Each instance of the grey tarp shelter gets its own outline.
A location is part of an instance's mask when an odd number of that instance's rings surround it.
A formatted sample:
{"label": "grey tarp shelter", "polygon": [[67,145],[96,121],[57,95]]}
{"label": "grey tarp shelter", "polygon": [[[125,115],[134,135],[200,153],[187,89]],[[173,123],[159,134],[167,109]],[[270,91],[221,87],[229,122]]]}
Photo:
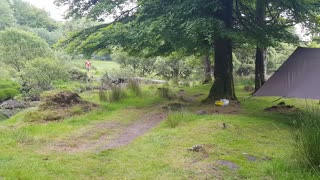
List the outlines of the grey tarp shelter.
{"label": "grey tarp shelter", "polygon": [[253,96],[276,96],[292,98],[318,99],[320,99],[320,48],[306,48],[298,47],[294,52],[283,64],[269,79]]}

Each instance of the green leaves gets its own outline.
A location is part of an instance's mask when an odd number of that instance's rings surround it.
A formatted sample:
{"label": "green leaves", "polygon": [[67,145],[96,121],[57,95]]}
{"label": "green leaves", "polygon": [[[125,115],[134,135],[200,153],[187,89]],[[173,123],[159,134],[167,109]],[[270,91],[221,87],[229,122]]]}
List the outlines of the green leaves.
{"label": "green leaves", "polygon": [[57,24],[54,20],[50,18],[47,12],[41,9],[39,9],[33,6],[27,2],[20,0],[13,0],[12,10],[14,11],[14,15],[16,20],[16,23],[22,26],[27,26],[33,28],[44,28],[48,30],[48,31],[52,31],[57,28]]}
{"label": "green leaves", "polygon": [[6,0],[0,0],[0,30],[4,29],[5,27],[9,27],[13,25],[15,23],[15,19],[13,15],[13,11],[10,7],[10,5],[8,1]]}
{"label": "green leaves", "polygon": [[16,29],[11,28],[4,31],[0,31],[0,60],[6,64],[12,66],[17,72],[21,71],[24,66],[25,62],[33,59],[39,57],[47,57],[51,55],[51,51],[48,44],[41,38],[32,33]]}

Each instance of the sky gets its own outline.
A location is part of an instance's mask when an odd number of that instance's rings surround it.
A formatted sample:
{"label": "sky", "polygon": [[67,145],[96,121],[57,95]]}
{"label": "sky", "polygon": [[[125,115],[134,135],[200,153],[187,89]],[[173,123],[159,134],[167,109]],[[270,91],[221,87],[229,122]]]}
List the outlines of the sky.
{"label": "sky", "polygon": [[22,0],[28,2],[39,8],[46,10],[48,13],[49,11],[50,16],[54,19],[58,21],[63,21],[63,15],[65,11],[65,8],[61,7],[59,7],[55,6],[53,2],[55,0]]}

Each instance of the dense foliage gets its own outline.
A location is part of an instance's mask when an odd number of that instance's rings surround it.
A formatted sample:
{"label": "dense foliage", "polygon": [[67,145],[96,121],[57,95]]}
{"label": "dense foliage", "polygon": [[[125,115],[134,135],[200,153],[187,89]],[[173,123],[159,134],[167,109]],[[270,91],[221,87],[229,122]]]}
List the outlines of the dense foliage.
{"label": "dense foliage", "polygon": [[19,72],[23,69],[25,63],[28,61],[38,57],[46,57],[50,56],[51,51],[48,44],[41,38],[32,33],[17,29],[7,29],[3,31],[0,31],[0,61],[1,61],[12,67]]}

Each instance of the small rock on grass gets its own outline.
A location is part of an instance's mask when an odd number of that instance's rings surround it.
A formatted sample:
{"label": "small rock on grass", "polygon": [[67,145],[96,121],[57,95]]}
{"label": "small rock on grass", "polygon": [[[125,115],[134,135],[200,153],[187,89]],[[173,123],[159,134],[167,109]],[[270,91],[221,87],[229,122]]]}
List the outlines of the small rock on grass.
{"label": "small rock on grass", "polygon": [[202,145],[195,145],[187,150],[190,150],[188,151],[199,152],[204,150],[204,146]]}
{"label": "small rock on grass", "polygon": [[239,169],[240,167],[240,166],[230,161],[224,160],[218,160],[217,162],[219,165],[227,167],[229,169],[234,171]]}
{"label": "small rock on grass", "polygon": [[253,162],[257,161],[257,158],[255,156],[249,155],[247,155],[245,156],[248,161]]}

